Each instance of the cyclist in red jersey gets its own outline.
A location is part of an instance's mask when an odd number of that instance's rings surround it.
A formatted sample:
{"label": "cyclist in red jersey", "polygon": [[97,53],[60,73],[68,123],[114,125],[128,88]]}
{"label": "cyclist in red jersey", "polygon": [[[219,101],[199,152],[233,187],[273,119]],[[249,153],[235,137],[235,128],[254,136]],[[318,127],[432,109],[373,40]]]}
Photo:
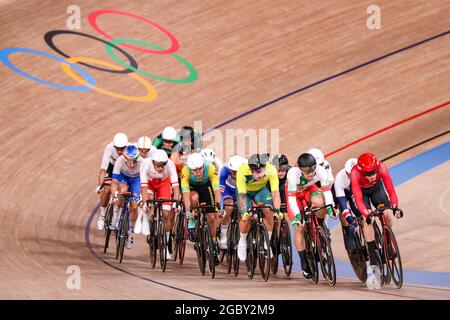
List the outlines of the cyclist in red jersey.
{"label": "cyclist in red jersey", "polygon": [[[354,196],[355,203],[358,210],[363,216],[363,230],[368,246],[370,262],[370,268],[368,268],[368,275],[373,274],[379,284],[381,280],[380,275],[380,268],[376,256],[382,254],[377,252],[374,235],[374,230],[372,226],[366,222],[366,218],[370,215],[371,209],[371,203],[375,208],[382,204],[386,207],[398,208],[398,198],[390,175],[386,165],[378,160],[374,154],[370,153],[364,153],[359,156],[357,165],[353,167],[350,176],[352,192]],[[392,228],[392,210],[385,210],[385,216],[386,224]],[[400,218],[400,210],[395,210],[395,217]]]}

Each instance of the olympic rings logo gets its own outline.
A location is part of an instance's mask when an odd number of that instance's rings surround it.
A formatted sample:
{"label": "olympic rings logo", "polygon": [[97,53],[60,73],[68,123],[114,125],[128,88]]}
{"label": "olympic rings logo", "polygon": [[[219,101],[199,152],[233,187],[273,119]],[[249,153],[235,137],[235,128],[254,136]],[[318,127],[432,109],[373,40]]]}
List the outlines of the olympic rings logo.
{"label": "olympic rings logo", "polygon": [[[117,98],[130,101],[148,102],[153,100],[157,97],[157,93],[153,85],[148,82],[144,77],[172,83],[189,83],[197,80],[198,74],[195,68],[185,59],[175,53],[181,47],[175,36],[163,27],[148,19],[131,13],[115,10],[97,10],[89,14],[88,21],[95,31],[102,35],[106,40],[84,33],[66,30],[54,30],[46,33],[44,39],[51,49],[60,54],[63,58],[44,52],[26,48],[12,47],[0,50],[0,61],[10,69],[25,77],[45,85],[56,88],[80,92],[91,91]],[[100,28],[97,23],[97,17],[108,14],[127,16],[144,22],[162,32],[171,42],[170,47],[165,49],[149,42],[125,38],[114,38]],[[17,52],[29,53],[46,57],[60,62],[62,71],[81,86],[70,86],[49,82],[31,75],[16,67],[9,59],[10,54]],[[189,73],[185,78],[175,79],[156,75],[139,69],[136,60],[120,46],[153,55],[170,55],[186,67]],[[69,34],[76,35],[102,42],[106,52],[117,64],[110,63],[102,60],[84,57],[72,57],[58,48],[54,43],[53,38],[61,34]],[[127,74],[145,88],[147,92],[145,96],[130,96],[117,93],[98,87],[93,77],[79,65],[105,72]],[[118,56],[114,49],[124,55],[128,62]],[[74,71],[79,72],[78,76]]]}

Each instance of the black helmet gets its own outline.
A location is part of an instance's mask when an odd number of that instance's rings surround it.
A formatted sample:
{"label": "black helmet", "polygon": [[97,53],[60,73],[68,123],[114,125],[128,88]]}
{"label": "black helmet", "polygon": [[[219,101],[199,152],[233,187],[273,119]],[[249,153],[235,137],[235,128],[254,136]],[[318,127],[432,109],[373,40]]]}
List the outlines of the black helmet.
{"label": "black helmet", "polygon": [[300,155],[297,161],[298,167],[303,168],[311,168],[313,171],[317,165],[315,157],[312,154],[308,153],[304,153]]}
{"label": "black helmet", "polygon": [[281,166],[285,166],[289,165],[288,158],[283,154],[276,154],[272,159],[272,163],[277,169],[278,171]]}
{"label": "black helmet", "polygon": [[[200,152],[200,151],[202,147],[202,137],[200,133],[192,127],[190,126],[185,126],[183,127],[182,127],[178,134],[181,143],[182,149],[182,153],[185,153],[189,151]],[[190,142],[190,150],[183,150],[186,149],[186,143],[184,142]]]}
{"label": "black helmet", "polygon": [[269,159],[269,157],[267,153],[263,153],[265,154],[253,154],[253,155],[249,157],[248,162],[249,167],[253,170],[257,170],[262,168],[265,167]]}

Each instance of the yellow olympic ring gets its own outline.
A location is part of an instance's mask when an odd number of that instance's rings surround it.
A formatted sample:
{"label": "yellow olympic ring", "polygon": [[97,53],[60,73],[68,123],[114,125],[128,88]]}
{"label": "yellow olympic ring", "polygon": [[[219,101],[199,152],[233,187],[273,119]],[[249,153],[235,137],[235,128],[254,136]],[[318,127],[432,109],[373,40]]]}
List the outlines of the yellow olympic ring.
{"label": "yellow olympic ring", "polygon": [[[132,101],[139,101],[141,102],[154,100],[157,96],[157,93],[154,87],[148,81],[144,79],[139,75],[135,73],[129,73],[128,75],[133,78],[137,81],[141,83],[147,90],[147,95],[138,97],[134,96],[129,96],[120,94],[106,90],[90,84],[85,80],[77,76],[73,71],[70,65],[61,62],[61,67],[64,72],[70,77],[79,83],[84,85],[99,93],[125,100]],[[83,62],[95,64],[108,67],[116,70],[120,70],[123,68],[117,65],[100,60],[95,59],[91,58],[81,57],[72,57],[64,60],[71,63]]]}

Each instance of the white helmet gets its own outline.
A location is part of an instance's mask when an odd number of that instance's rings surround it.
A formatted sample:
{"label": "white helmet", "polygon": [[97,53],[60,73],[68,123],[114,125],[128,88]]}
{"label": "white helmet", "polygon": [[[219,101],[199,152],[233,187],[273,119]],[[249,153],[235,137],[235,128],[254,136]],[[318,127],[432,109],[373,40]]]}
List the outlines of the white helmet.
{"label": "white helmet", "polygon": [[313,155],[316,160],[316,162],[318,165],[322,165],[324,161],[324,157],[323,153],[320,149],[316,148],[313,148],[309,150],[306,152],[312,155]]}
{"label": "white helmet", "polygon": [[114,147],[123,148],[127,146],[128,144],[128,139],[126,135],[127,134],[122,133],[118,133],[114,136],[113,141],[113,145]]}
{"label": "white helmet", "polygon": [[247,162],[247,158],[246,160],[244,157],[237,155],[233,155],[235,156],[230,157],[226,165],[229,170],[233,171],[237,171],[240,166]]}
{"label": "white helmet", "polygon": [[204,160],[202,156],[198,153],[193,153],[189,155],[187,159],[187,165],[189,169],[194,170],[192,169],[197,169],[203,167],[204,163]]}
{"label": "white helmet", "polygon": [[146,136],[142,136],[138,139],[137,146],[140,149],[151,149],[152,144],[152,140],[148,137]]}
{"label": "white helmet", "polygon": [[349,174],[351,173],[352,169],[357,163],[357,159],[355,158],[351,158],[347,160],[345,164],[345,171]]}
{"label": "white helmet", "polygon": [[167,153],[164,150],[160,149],[156,149],[152,155],[151,154],[151,159],[156,162],[164,163],[168,161],[168,157]]}
{"label": "white helmet", "polygon": [[163,132],[162,133],[162,138],[165,140],[176,141],[177,134],[175,128],[169,126],[169,127],[164,128]]}
{"label": "white helmet", "polygon": [[200,153],[201,155],[204,159],[205,160],[213,163],[215,161],[215,157],[216,157],[215,153],[212,149],[206,148],[204,149],[202,149]]}

